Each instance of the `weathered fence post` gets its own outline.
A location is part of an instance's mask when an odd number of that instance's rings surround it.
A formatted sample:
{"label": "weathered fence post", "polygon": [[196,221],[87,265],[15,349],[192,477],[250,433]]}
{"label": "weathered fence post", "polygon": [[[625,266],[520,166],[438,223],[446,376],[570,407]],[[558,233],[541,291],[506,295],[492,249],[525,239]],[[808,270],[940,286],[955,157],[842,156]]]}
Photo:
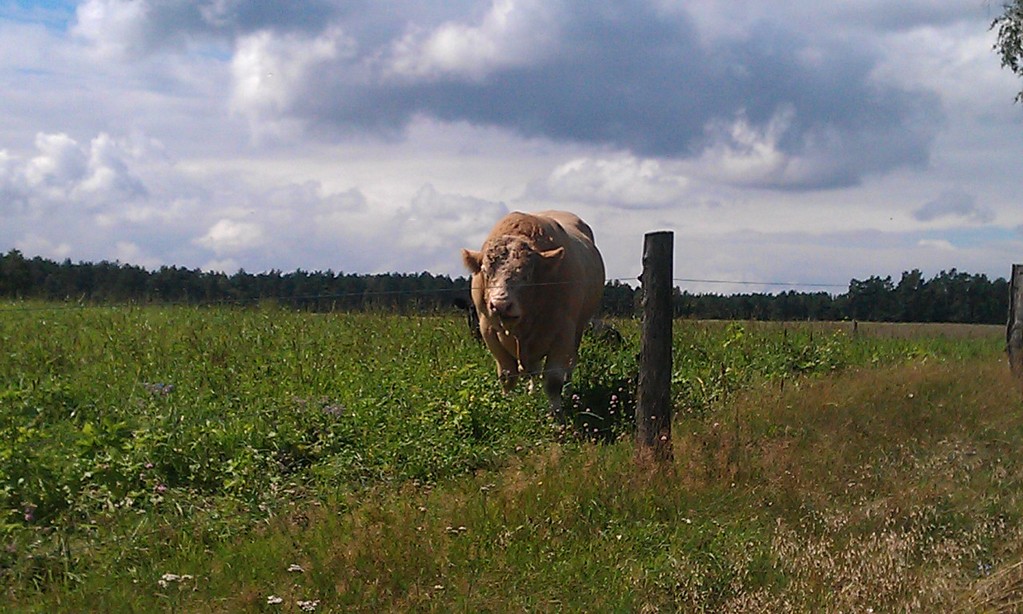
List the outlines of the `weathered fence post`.
{"label": "weathered fence post", "polygon": [[672,458],[671,423],[672,322],[673,316],[672,293],[673,233],[669,231],[646,233],[643,254],[643,271],[641,277],[643,318],[636,414],[637,428],[637,461],[642,462],[652,460],[669,462]]}
{"label": "weathered fence post", "polygon": [[1006,333],[1007,349],[1010,367],[1017,379],[1023,380],[1023,264],[1013,264],[1010,282],[1010,303]]}

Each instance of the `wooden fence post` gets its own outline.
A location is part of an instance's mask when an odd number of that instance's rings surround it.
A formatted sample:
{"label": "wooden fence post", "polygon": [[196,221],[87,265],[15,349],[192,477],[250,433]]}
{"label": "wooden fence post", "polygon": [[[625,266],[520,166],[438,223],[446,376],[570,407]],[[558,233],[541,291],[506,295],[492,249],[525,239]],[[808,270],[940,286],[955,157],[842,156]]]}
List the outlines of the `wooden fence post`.
{"label": "wooden fence post", "polygon": [[643,257],[643,271],[641,277],[643,318],[636,414],[637,428],[637,458],[638,462],[657,461],[670,461],[672,457],[671,426],[672,413],[671,396],[673,306],[672,301],[673,234],[670,230],[645,234]]}
{"label": "wooden fence post", "polygon": [[1023,264],[1013,264],[1010,282],[1010,303],[1006,333],[1007,349],[1010,367],[1017,379],[1023,380]]}

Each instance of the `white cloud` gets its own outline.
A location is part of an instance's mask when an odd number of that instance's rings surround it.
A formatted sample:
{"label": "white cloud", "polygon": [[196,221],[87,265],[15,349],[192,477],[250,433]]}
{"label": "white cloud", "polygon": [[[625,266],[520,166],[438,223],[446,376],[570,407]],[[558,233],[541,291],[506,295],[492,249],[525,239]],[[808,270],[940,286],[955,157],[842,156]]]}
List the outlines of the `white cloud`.
{"label": "white cloud", "polygon": [[228,258],[229,259],[215,259],[205,262],[200,268],[205,271],[222,272],[230,275],[244,268],[239,263],[237,260]]}
{"label": "white cloud", "polygon": [[232,61],[233,84],[230,101],[231,109],[249,119],[251,130],[258,136],[266,134],[276,135],[288,132],[294,127],[294,122],[288,122],[286,117],[305,96],[314,96],[318,77],[317,69],[326,63],[350,53],[354,44],[340,29],[330,28],[317,37],[310,39],[292,34],[278,34],[266,29],[240,38]]}
{"label": "white cloud", "polygon": [[78,6],[76,23],[73,29],[74,33],[89,42],[97,53],[104,58],[121,57],[146,45],[144,33],[140,26],[146,7],[146,3],[135,0],[88,0]]}
{"label": "white cloud", "polygon": [[[29,233],[14,242],[14,247],[27,256],[40,256],[59,261],[70,257],[75,254],[72,245],[66,242],[54,242],[45,236],[34,233]],[[45,232],[44,228],[39,231]]]}
{"label": "white cloud", "polygon": [[195,240],[196,243],[211,250],[218,255],[241,251],[258,245],[264,237],[263,229],[258,224],[228,219],[220,219],[210,227],[206,234]]}
{"label": "white cloud", "polygon": [[147,195],[147,191],[141,180],[131,172],[125,160],[125,156],[134,155],[129,146],[119,143],[106,134],[101,134],[90,143],[88,166],[88,172],[77,188],[85,195],[101,203],[116,201],[124,203],[143,198]]}
{"label": "white cloud", "polygon": [[893,33],[879,40],[885,51],[873,74],[879,81],[904,84],[927,91],[940,91],[945,105],[958,113],[987,112],[1003,115],[1012,113],[1011,102],[1019,83],[1010,72],[1000,67],[993,50],[996,39],[995,33],[972,22],[959,22],[950,24],[928,25]]}
{"label": "white cloud", "polygon": [[35,138],[36,155],[27,160],[15,157],[7,152],[0,152],[0,194],[8,195],[8,199],[38,210],[62,209],[82,207],[98,210],[120,206],[145,198],[147,191],[141,179],[130,170],[128,160],[141,154],[138,150],[105,134],[99,134],[85,147],[64,133],[53,134],[39,133]]}
{"label": "white cloud", "polygon": [[949,241],[944,239],[921,239],[916,243],[920,247],[946,251],[953,251],[957,248]]}
{"label": "white cloud", "polygon": [[597,159],[588,157],[576,158],[555,168],[545,181],[533,184],[529,195],[556,201],[594,203],[627,208],[649,208],[687,205],[691,200],[686,193],[691,181],[677,170],[678,165],[649,158],[643,159],[630,155],[622,155],[612,158]]}
{"label": "white cloud", "polygon": [[509,212],[504,203],[496,203],[469,196],[440,193],[430,184],[421,187],[406,207],[401,208],[395,215],[396,228],[400,229],[399,244],[426,259],[451,259],[455,251],[452,247],[464,243],[464,247],[476,247],[476,243],[481,243],[495,222]]}
{"label": "white cloud", "polygon": [[114,259],[120,262],[133,264],[137,266],[141,266],[152,270],[157,269],[163,264],[159,258],[151,254],[135,243],[130,241],[117,241],[115,245]]}
{"label": "white cloud", "polygon": [[493,0],[489,10],[477,26],[449,20],[430,32],[415,27],[393,45],[389,72],[399,76],[430,79],[449,77],[480,80],[496,69],[527,64],[539,60],[555,48],[557,39],[556,3],[545,0]]}
{"label": "white cloud", "polygon": [[760,188],[800,189],[826,186],[833,182],[845,182],[840,152],[843,146],[841,137],[826,127],[806,133],[803,146],[798,154],[785,151],[781,145],[784,139],[791,138],[790,130],[798,119],[794,107],[785,106],[775,112],[769,122],[760,126],[751,123],[745,113],[741,113],[730,122],[718,121],[708,125],[708,144],[697,159],[691,163],[691,172],[711,180],[734,186]]}
{"label": "white cloud", "polygon": [[30,187],[49,186],[63,188],[77,184],[85,176],[88,165],[88,157],[76,141],[65,134],[45,134],[41,133],[36,136],[35,143],[37,149],[40,153],[24,167],[24,180]]}

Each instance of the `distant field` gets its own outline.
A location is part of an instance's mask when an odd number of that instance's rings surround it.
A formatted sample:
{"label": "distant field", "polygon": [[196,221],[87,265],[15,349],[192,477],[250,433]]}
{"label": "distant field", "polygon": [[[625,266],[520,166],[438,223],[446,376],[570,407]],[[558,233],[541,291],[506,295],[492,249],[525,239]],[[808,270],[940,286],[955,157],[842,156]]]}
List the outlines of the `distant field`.
{"label": "distant field", "polygon": [[674,348],[675,462],[663,475],[634,467],[630,436],[639,334],[635,321],[618,322],[625,341],[617,345],[587,338],[568,399],[577,417],[567,434],[547,420],[543,394],[500,394],[489,355],[468,334],[461,318],[348,314],[312,315],[271,308],[52,308],[9,304],[0,307],[0,592],[11,611],[574,611],[1009,611],[1023,578],[1012,565],[1023,560],[1023,461],[1023,404],[1003,358],[1004,328],[987,326],[872,324],[830,323],[676,322]]}

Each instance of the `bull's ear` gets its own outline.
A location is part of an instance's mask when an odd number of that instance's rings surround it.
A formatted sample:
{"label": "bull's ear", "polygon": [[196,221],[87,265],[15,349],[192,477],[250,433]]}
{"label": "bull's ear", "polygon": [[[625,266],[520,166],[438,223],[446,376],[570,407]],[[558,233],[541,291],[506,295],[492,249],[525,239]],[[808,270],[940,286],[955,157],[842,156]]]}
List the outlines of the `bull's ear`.
{"label": "bull's ear", "polygon": [[477,251],[465,249],[462,249],[462,259],[465,266],[471,273],[475,274],[481,272],[483,256],[481,251]]}
{"label": "bull's ear", "polygon": [[557,248],[540,252],[542,266],[549,271],[556,269],[563,259],[565,251],[565,247],[559,247]]}

